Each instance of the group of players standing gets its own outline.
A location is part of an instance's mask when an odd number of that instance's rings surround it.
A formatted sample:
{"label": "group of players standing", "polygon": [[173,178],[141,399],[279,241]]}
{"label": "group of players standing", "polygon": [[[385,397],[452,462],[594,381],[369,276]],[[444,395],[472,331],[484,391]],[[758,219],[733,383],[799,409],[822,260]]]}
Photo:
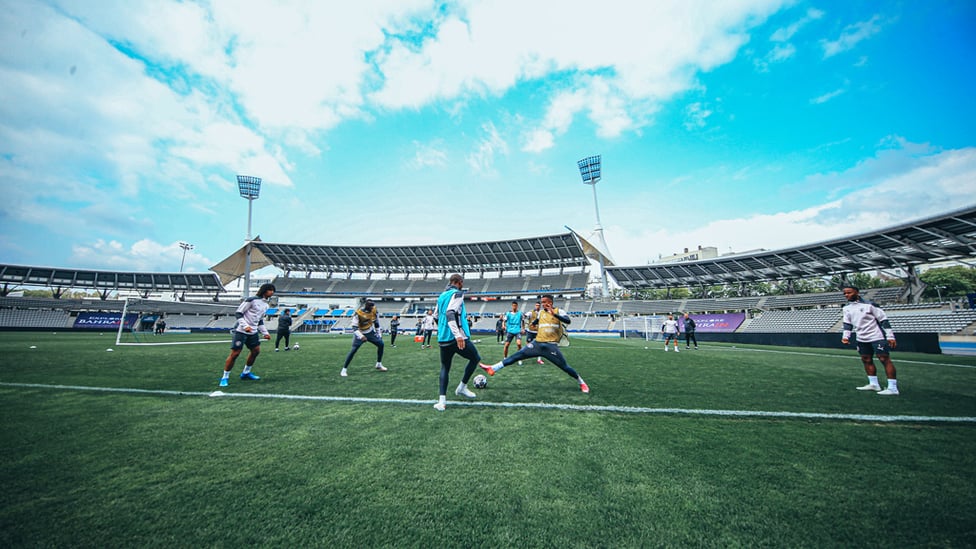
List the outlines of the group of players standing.
{"label": "group of players standing", "polygon": [[[455,395],[470,398],[477,396],[466,386],[479,366],[491,377],[504,367],[534,357],[541,365],[543,356],[574,379],[583,393],[589,393],[589,388],[582,378],[567,362],[559,348],[559,342],[565,335],[565,328],[571,321],[569,315],[554,306],[552,294],[544,294],[527,316],[518,311],[518,301],[512,303],[512,308],[503,318],[506,329],[506,336],[503,360],[491,365],[481,363],[481,357],[470,337],[470,325],[465,307],[462,274],[451,274],[447,288],[438,297],[436,311],[437,340],[440,351],[439,399],[433,408],[444,411],[450,371],[455,354],[468,361]],[[860,297],[858,287],[844,286],[843,293],[848,302],[843,309],[843,344],[849,344],[852,333],[858,334],[857,348],[869,383],[856,389],[886,395],[899,395],[895,368],[890,358],[890,350],[896,346],[895,336],[883,310]],[[244,380],[260,380],[251,370],[260,351],[260,339],[270,340],[270,334],[263,322],[269,299],[276,291],[275,285],[269,283],[261,285],[256,295],[243,300],[236,313],[237,323],[219,387],[226,387],[235,362],[245,346],[250,350],[240,377]],[[376,307],[368,298],[355,313],[352,346],[340,371],[340,376],[347,377],[349,365],[362,344],[368,341],[377,347],[376,371],[389,371],[382,363],[384,347]],[[661,328],[666,337],[665,351],[672,340],[677,353],[680,329],[673,315],[669,315]],[[694,320],[684,314],[684,328],[687,349],[694,340],[696,350],[698,345]],[[884,366],[888,384],[886,389],[881,388],[873,358],[875,353]],[[518,349],[512,356],[508,355],[510,344],[515,339]],[[523,349],[521,336],[524,332],[527,342]],[[428,334],[423,346],[430,347]]]}

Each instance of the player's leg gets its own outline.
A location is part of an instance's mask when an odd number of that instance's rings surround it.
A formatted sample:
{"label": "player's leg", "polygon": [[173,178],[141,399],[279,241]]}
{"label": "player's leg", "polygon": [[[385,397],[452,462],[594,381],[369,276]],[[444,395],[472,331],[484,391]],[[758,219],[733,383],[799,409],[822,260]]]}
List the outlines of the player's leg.
{"label": "player's leg", "polygon": [[878,352],[878,358],[884,367],[887,379],[887,388],[877,394],[880,395],[899,395],[896,370],[894,365],[890,357],[890,351],[888,347],[887,341],[883,341],[877,344]]}
{"label": "player's leg", "polygon": [[582,378],[568,363],[556,344],[545,344],[545,356],[555,365],[577,381],[579,385],[580,389],[583,393],[589,393],[589,388]]}
{"label": "player's leg", "polygon": [[456,389],[455,394],[469,398],[475,398],[476,394],[469,389],[467,385],[473,373],[480,362],[480,356],[474,344],[468,340],[465,345],[465,349],[458,349],[456,343],[449,346],[453,348],[453,353],[459,355],[468,360],[460,383]]}
{"label": "player's leg", "polygon": [[353,358],[358,351],[364,340],[359,339],[357,336],[353,335],[352,346],[346,358],[340,373],[342,377],[347,377],[347,369]]}
{"label": "player's leg", "polygon": [[446,396],[449,379],[449,374],[455,349],[450,346],[443,346],[439,348],[440,352],[440,358],[441,366],[439,380],[439,394],[438,401],[433,407],[439,411],[444,411],[446,407]]}
{"label": "player's leg", "polygon": [[877,370],[873,359],[874,355],[874,351],[872,347],[869,343],[864,343],[858,342],[857,346],[861,361],[868,379],[868,384],[863,386],[857,387],[858,390],[873,391],[880,391],[881,389],[877,376]]}
{"label": "player's leg", "polygon": [[260,379],[260,377],[252,373],[251,370],[257,358],[261,351],[260,344],[260,336],[256,334],[248,334],[246,342],[246,346],[250,350],[240,377],[243,380],[250,380],[255,381]]}
{"label": "player's leg", "polygon": [[377,347],[377,359],[375,367],[377,370],[385,372],[388,369],[382,365],[382,359],[384,352],[384,343],[381,337],[374,331],[367,334],[367,340]]}

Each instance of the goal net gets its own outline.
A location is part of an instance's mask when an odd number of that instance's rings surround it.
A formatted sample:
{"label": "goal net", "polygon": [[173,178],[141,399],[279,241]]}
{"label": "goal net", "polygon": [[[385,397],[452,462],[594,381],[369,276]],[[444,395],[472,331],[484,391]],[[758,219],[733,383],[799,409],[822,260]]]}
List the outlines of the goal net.
{"label": "goal net", "polygon": [[641,339],[647,341],[654,341],[662,339],[662,335],[661,330],[663,323],[662,317],[654,316],[637,316],[633,317],[624,317],[622,320],[622,329],[625,339]]}
{"label": "goal net", "polygon": [[209,303],[161,301],[136,298],[125,298],[115,345],[170,345],[216,343],[229,343],[230,339],[229,331],[236,325],[236,314],[237,304],[213,304]]}

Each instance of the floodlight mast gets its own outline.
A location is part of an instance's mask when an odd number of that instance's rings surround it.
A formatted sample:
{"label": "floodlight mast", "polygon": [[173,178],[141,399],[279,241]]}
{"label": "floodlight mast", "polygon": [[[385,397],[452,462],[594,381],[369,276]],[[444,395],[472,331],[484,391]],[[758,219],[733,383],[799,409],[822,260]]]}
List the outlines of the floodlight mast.
{"label": "floodlight mast", "polygon": [[239,186],[240,196],[248,200],[248,217],[246,243],[244,283],[242,291],[242,299],[246,299],[249,293],[251,264],[252,235],[251,231],[252,211],[253,201],[259,198],[260,190],[262,179],[258,177],[242,175],[238,175],[237,179]]}
{"label": "floodlight mast", "polygon": [[[179,247],[183,250],[182,254],[181,265],[179,271],[181,274],[184,268],[185,258],[187,251],[194,249],[194,245],[185,242],[179,241]],[[174,290],[174,297],[180,301],[185,301],[185,291],[178,297]]]}
{"label": "floodlight mast", "polygon": [[194,245],[181,241],[178,246],[183,250],[182,255],[181,264],[179,272],[183,272],[184,265],[185,261],[185,257],[188,250],[194,249]]}
{"label": "floodlight mast", "polygon": [[592,185],[593,195],[596,218],[596,226],[594,230],[597,243],[604,248],[598,251],[600,268],[601,272],[602,292],[601,298],[605,300],[609,298],[609,290],[605,264],[604,252],[606,245],[603,235],[603,231],[599,213],[596,189],[596,183],[602,179],[602,168],[601,155],[596,155],[579,160],[577,164],[584,184]]}

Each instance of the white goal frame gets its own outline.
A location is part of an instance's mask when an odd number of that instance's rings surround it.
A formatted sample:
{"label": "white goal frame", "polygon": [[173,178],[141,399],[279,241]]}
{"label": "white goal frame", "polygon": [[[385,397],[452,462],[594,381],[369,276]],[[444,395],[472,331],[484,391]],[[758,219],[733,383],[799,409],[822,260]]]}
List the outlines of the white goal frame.
{"label": "white goal frame", "polygon": [[632,317],[623,317],[621,328],[624,339],[642,339],[645,341],[654,341],[663,340],[661,329],[663,325],[663,318],[659,316],[636,316]]}
{"label": "white goal frame", "polygon": [[[129,310],[130,297],[126,297],[124,301],[115,343],[116,346],[152,346],[175,345],[186,345],[216,343],[229,344],[231,339],[212,339],[196,341],[161,341],[141,342],[137,341],[129,342],[123,342],[122,337],[125,330],[125,322],[126,316]],[[135,321],[138,323],[141,317]],[[140,298],[136,301],[142,301]]]}

